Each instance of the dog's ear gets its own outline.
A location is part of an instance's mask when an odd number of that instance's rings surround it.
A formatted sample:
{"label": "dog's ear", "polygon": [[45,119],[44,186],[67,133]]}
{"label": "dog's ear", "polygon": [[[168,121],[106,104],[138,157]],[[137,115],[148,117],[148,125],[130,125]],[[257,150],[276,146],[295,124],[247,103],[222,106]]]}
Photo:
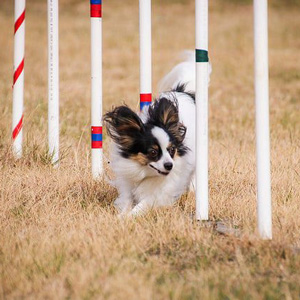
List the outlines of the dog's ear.
{"label": "dog's ear", "polygon": [[187,129],[182,123],[179,123],[178,125],[178,129],[176,133],[175,137],[179,143],[182,143],[185,137]]}
{"label": "dog's ear", "polygon": [[162,127],[163,127],[176,139],[177,143],[181,143],[184,140],[186,132],[186,128],[179,120],[178,105],[176,100],[172,101],[166,98],[161,98],[160,100],[156,100],[152,106],[150,106],[149,111],[150,120],[153,120],[153,123],[157,124]]}
{"label": "dog's ear", "polygon": [[134,142],[136,137],[140,136],[144,131],[144,126],[141,120],[138,115],[126,106],[119,106],[112,110],[112,111],[105,114],[103,119],[107,129],[108,135],[112,138],[114,142],[120,146],[123,150],[128,149],[132,146]]}

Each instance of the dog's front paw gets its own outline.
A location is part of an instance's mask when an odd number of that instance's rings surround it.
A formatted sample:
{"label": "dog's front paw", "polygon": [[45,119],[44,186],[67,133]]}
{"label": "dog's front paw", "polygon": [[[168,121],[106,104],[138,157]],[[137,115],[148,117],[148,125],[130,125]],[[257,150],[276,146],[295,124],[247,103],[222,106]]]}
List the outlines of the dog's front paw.
{"label": "dog's front paw", "polygon": [[126,214],[130,211],[132,204],[132,203],[131,199],[126,198],[122,197],[118,197],[114,202],[114,206],[120,215],[122,215]]}
{"label": "dog's front paw", "polygon": [[133,217],[141,216],[145,214],[151,207],[147,202],[148,201],[142,201],[136,205],[128,214],[128,216]]}
{"label": "dog's front paw", "polygon": [[120,220],[125,220],[128,215],[128,213],[124,213],[120,212],[122,213],[118,213],[117,218]]}

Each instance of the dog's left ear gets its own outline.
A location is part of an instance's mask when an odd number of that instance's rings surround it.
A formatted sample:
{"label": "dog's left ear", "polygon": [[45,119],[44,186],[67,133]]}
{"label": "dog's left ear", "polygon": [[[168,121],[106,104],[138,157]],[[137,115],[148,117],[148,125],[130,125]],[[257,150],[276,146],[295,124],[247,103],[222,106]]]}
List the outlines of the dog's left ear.
{"label": "dog's left ear", "polygon": [[149,109],[149,113],[150,119],[152,119],[154,123],[159,124],[163,127],[175,138],[178,143],[180,143],[184,140],[186,132],[186,128],[179,120],[178,105],[176,101],[172,101],[166,98],[161,98],[160,100],[156,100],[153,105]]}

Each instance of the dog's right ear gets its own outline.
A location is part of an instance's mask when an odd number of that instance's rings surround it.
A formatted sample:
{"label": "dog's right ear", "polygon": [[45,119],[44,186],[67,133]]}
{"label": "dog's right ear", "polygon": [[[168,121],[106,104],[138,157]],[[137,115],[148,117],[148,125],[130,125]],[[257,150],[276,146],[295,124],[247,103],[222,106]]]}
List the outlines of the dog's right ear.
{"label": "dog's right ear", "polygon": [[107,129],[108,135],[112,138],[114,142],[120,146],[122,150],[128,149],[132,146],[136,138],[140,136],[144,131],[144,126],[141,120],[138,115],[126,106],[119,106],[112,110],[112,111],[105,114],[103,119]]}

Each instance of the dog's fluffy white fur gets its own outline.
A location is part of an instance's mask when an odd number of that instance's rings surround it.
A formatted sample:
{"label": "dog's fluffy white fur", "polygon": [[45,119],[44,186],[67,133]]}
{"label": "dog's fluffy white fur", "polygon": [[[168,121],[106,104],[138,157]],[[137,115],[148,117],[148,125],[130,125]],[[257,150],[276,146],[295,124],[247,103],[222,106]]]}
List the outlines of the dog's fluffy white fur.
{"label": "dog's fluffy white fur", "polygon": [[[146,165],[142,165],[137,161],[120,155],[120,146],[115,142],[112,143],[111,156],[110,155],[111,167],[116,177],[115,182],[119,195],[115,201],[115,205],[121,215],[138,215],[143,213],[153,207],[172,205],[188,188],[194,176],[195,168],[195,102],[192,95],[195,91],[195,70],[194,53],[188,52],[186,56],[186,60],[173,68],[161,81],[159,85],[160,94],[157,100],[163,99],[168,99],[173,102],[178,108],[179,121],[186,127],[186,131],[184,139],[184,145],[188,150],[184,155],[171,157],[170,153],[166,150],[170,141],[168,134],[161,128],[155,125],[151,132],[157,140],[162,151],[161,159]],[[138,115],[143,123],[147,123],[149,116],[147,107]],[[173,166],[171,170],[164,174],[166,162]],[[176,87],[183,83],[185,87],[184,91],[176,91]]]}

